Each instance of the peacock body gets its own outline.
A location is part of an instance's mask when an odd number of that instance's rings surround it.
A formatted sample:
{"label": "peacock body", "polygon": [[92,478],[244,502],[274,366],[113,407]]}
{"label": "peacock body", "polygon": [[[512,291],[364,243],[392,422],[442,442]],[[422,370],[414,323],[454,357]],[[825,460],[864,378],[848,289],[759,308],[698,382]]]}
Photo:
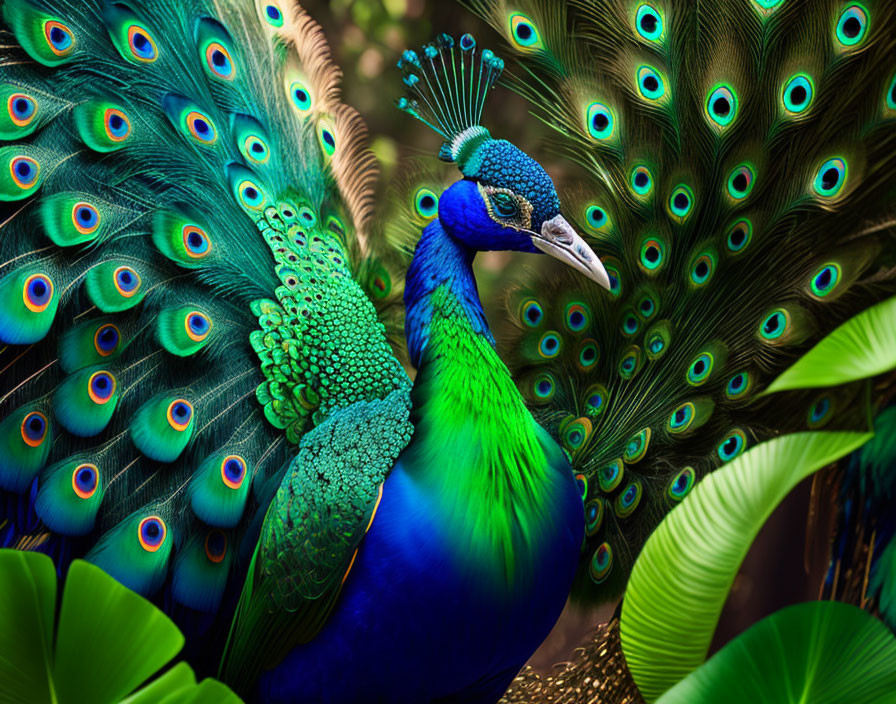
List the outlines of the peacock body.
{"label": "peacock body", "polygon": [[[541,165],[481,126],[482,106],[504,63],[469,36],[440,38],[400,59],[408,94],[398,106],[442,135],[441,158],[461,168],[458,182],[410,176],[381,232],[371,230],[373,162],[359,117],[339,100],[337,72],[318,27],[293,4],[244,0],[139,2],[3,0],[0,199],[10,204],[0,240],[0,478],[3,544],[51,553],[61,569],[82,555],[134,590],[163,604],[191,633],[195,658],[221,659],[221,676],[245,695],[264,701],[495,702],[553,624],[569,595],[601,602],[618,597],[644,539],[700,478],[762,439],[796,428],[863,424],[858,386],[770,399],[759,394],[778,372],[839,322],[893,291],[893,172],[896,165],[893,9],[884,3],[747,0],[705,4],[471,1],[470,5],[501,32],[524,69],[508,80],[556,130],[554,146],[581,169],[561,198]],[[483,249],[547,253],[566,267],[543,266],[514,289],[497,350],[472,273],[473,257]],[[412,383],[393,351],[389,304],[404,293],[406,352],[417,373]]]}

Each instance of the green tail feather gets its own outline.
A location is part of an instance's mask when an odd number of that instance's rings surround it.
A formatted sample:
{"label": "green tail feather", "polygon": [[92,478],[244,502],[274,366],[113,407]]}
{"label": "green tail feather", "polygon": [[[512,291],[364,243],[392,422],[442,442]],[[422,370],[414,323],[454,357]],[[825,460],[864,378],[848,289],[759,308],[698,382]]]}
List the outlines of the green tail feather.
{"label": "green tail feather", "polygon": [[699,9],[665,3],[614,2],[596,5],[472,0],[468,3],[501,33],[525,69],[509,81],[556,130],[548,146],[581,167],[561,197],[564,214],[603,259],[613,287],[608,294],[549,263],[510,295],[504,354],[533,413],[567,450],[580,477],[588,527],[576,592],[581,598],[603,600],[619,595],[645,537],[701,477],[771,434],[797,429],[859,425],[864,419],[854,386],[823,393],[801,393],[773,403],[755,396],[798,355],[849,316],[894,291],[892,179],[896,173],[896,113],[891,106],[894,66],[889,38],[896,14],[886,2],[867,3],[844,35],[848,3],[719,3]]}

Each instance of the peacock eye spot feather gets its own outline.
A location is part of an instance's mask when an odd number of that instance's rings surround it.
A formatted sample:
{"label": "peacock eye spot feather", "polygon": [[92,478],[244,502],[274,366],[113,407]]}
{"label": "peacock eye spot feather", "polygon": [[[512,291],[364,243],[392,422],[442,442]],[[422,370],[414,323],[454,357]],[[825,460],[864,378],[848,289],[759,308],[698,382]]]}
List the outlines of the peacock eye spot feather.
{"label": "peacock eye spot feather", "polygon": [[663,264],[665,247],[661,241],[654,238],[650,238],[642,243],[639,262],[641,267],[649,273],[658,270]]}
{"label": "peacock eye spot feather", "polygon": [[723,462],[727,462],[741,454],[746,444],[746,436],[743,431],[739,429],[735,429],[728,434],[717,447],[717,452],[719,457]]}
{"label": "peacock eye spot feather", "polygon": [[167,533],[167,528],[164,521],[159,516],[150,516],[142,520],[138,527],[138,539],[142,548],[148,552],[155,552],[160,549],[165,541]]}
{"label": "peacock eye spot feather", "polygon": [[790,320],[789,315],[785,309],[777,309],[771,313],[764,319],[760,325],[760,336],[764,339],[771,341],[779,338],[785,333],[789,326]]}
{"label": "peacock eye spot feather", "polygon": [[88,384],[88,395],[93,402],[98,405],[103,405],[109,402],[115,394],[117,384],[115,379],[112,374],[106,371],[100,371],[91,375]]}
{"label": "peacock eye spot feather", "polygon": [[647,4],[643,4],[638,7],[636,14],[635,21],[636,30],[641,37],[650,41],[656,41],[661,37],[663,30],[663,25],[661,17],[658,11],[653,7]]}
{"label": "peacock eye spot feather", "polygon": [[693,205],[694,197],[692,189],[688,186],[684,184],[679,184],[672,192],[669,201],[668,206],[670,214],[675,218],[680,221],[684,220],[691,212]]}
{"label": "peacock eye spot feather", "polygon": [[182,230],[182,238],[186,254],[191,258],[196,259],[200,259],[210,254],[212,247],[211,239],[203,229],[195,225],[185,225]]}
{"label": "peacock eye spot feather", "polygon": [[265,8],[265,17],[268,22],[275,27],[279,27],[283,25],[284,20],[282,12],[276,5],[268,4]]}
{"label": "peacock eye spot feather", "polygon": [[725,396],[730,400],[735,400],[743,398],[749,393],[752,388],[753,382],[752,377],[749,372],[740,372],[730,378],[726,386]]}
{"label": "peacock eye spot feather", "polygon": [[128,28],[127,34],[128,40],[128,45],[133,56],[139,61],[148,63],[153,62],[158,58],[158,53],[156,45],[149,32],[144,28],[138,25],[134,24]]}
{"label": "peacock eye spot feather", "polygon": [[52,301],[54,293],[54,288],[52,280],[45,274],[40,273],[30,275],[25,281],[23,288],[23,301],[27,309],[33,313],[40,313],[46,310],[50,305]]}
{"label": "peacock eye spot feather", "polygon": [[565,323],[567,328],[573,332],[580,332],[584,330],[590,322],[591,316],[590,308],[585,303],[577,302],[570,302],[566,307],[564,314]]}
{"label": "peacock eye spot feather", "polygon": [[141,285],[141,278],[134,269],[128,266],[121,266],[116,268],[113,274],[113,282],[119,294],[124,297],[130,297],[137,293]]}
{"label": "peacock eye spot feather", "polygon": [[830,396],[824,395],[816,400],[811,406],[807,415],[807,426],[811,429],[816,429],[826,425],[831,418],[831,412],[833,405]]}
{"label": "peacock eye spot feather", "polygon": [[733,254],[738,254],[746,249],[752,238],[753,230],[753,226],[751,221],[747,219],[741,219],[734,223],[730,228],[726,243],[728,251]]}
{"label": "peacock eye spot feather", "polygon": [[599,230],[607,224],[609,218],[605,210],[599,206],[593,205],[587,207],[585,214],[586,221],[589,226],[595,230]]}
{"label": "peacock eye spot feather", "polygon": [[626,446],[623,456],[624,461],[630,464],[635,464],[642,460],[645,456],[649,447],[652,432],[649,427],[643,429],[630,439]]}
{"label": "peacock eye spot feather", "polygon": [[843,10],[838,20],[835,32],[836,40],[845,47],[853,47],[861,43],[864,39],[867,33],[869,17],[867,9],[863,6],[859,4],[853,4]]}
{"label": "peacock eye spot feather", "polygon": [[726,84],[716,85],[708,95],[705,106],[705,113],[711,123],[720,128],[728,127],[735,119],[738,111],[738,100],[737,95],[732,86]]}
{"label": "peacock eye spot feather", "polygon": [[10,172],[13,180],[17,187],[26,191],[35,187],[38,183],[38,178],[40,174],[40,165],[35,159],[25,156],[16,156],[10,162]]}
{"label": "peacock eye spot feather", "polygon": [[617,496],[614,502],[614,513],[621,519],[629,517],[639,505],[643,494],[642,483],[638,480],[634,480],[626,486],[624,490]]}
{"label": "peacock eye spot feather", "polygon": [[212,42],[206,48],[205,55],[207,67],[213,76],[227,80],[233,79],[235,75],[235,69],[230,53],[224,46],[217,42]]}
{"label": "peacock eye spot feather", "polygon": [[560,353],[562,345],[560,337],[554,332],[547,332],[542,337],[539,343],[538,350],[540,356],[546,359],[551,359],[555,357]]}
{"label": "peacock eye spot feather", "polygon": [[535,377],[532,388],[534,396],[536,401],[542,403],[546,402],[552,399],[556,391],[556,383],[554,377],[549,373],[545,372]]}
{"label": "peacock eye spot feather", "polygon": [[813,183],[813,188],[816,194],[825,198],[832,198],[837,196],[842,190],[845,184],[848,173],[848,166],[846,160],[839,157],[835,157],[824,162],[819,169]]}
{"label": "peacock eye spot feather", "polygon": [[820,298],[825,297],[834,291],[842,275],[842,270],[839,264],[835,263],[830,263],[824,265],[813,277],[810,286],[812,294]]}
{"label": "peacock eye spot feather", "polygon": [[51,52],[57,56],[62,57],[68,56],[73,50],[75,46],[75,37],[71,30],[65,25],[57,21],[49,20],[44,24],[44,34]]}
{"label": "peacock eye spot feather", "polygon": [[31,123],[37,112],[37,104],[33,98],[23,93],[12,93],[7,100],[7,110],[11,120],[17,127],[23,127]]}
{"label": "peacock eye spot feather", "polygon": [[104,115],[104,128],[106,135],[112,142],[119,143],[127,139],[131,132],[131,124],[127,117],[121,110],[114,108],[106,108]]}
{"label": "peacock eye spot feather", "polygon": [[509,17],[509,24],[511,39],[518,48],[526,51],[530,51],[543,48],[543,44],[539,32],[535,25],[529,17],[522,13],[512,13]]}
{"label": "peacock eye spot feather", "polygon": [[702,385],[707,380],[711,373],[714,365],[714,358],[712,354],[707,352],[703,352],[692,362],[685,377],[689,385],[696,386]]}
{"label": "peacock eye spot feather", "polygon": [[791,115],[796,115],[805,112],[809,107],[814,96],[814,84],[812,78],[807,74],[801,73],[788,78],[785,82],[782,91],[782,97],[784,110]]}
{"label": "peacock eye spot feather", "polygon": [[247,474],[247,466],[245,461],[242,457],[235,455],[231,455],[224,458],[221,465],[221,472],[222,480],[226,486],[235,490],[240,488]]}
{"label": "peacock eye spot feather", "polygon": [[524,325],[528,327],[536,327],[542,322],[544,315],[541,305],[535,299],[525,299],[520,306],[520,317]]}
{"label": "peacock eye spot feather", "polygon": [[79,498],[86,500],[91,498],[96,493],[99,482],[99,474],[96,465],[87,463],[76,466],[72,474],[72,486],[75,493]]}
{"label": "peacock eye spot feather", "polygon": [[665,87],[663,79],[655,69],[649,66],[640,66],[637,71],[637,81],[640,94],[646,99],[653,101],[661,99],[665,93]]}
{"label": "peacock eye spot feather", "polygon": [[115,325],[110,323],[100,326],[97,330],[94,337],[94,345],[97,352],[100,356],[108,356],[115,352],[118,347],[120,340],[120,333],[118,329]]}
{"label": "peacock eye spot feather", "polygon": [[690,492],[694,485],[696,477],[695,473],[692,467],[686,467],[673,477],[666,492],[669,499],[676,503],[682,500]]}
{"label": "peacock eye spot feather", "polygon": [[213,563],[217,564],[223,561],[227,551],[227,540],[225,534],[219,530],[212,530],[207,534],[205,542],[205,552],[208,559]]}
{"label": "peacock eye spot feather", "polygon": [[32,411],[24,417],[21,428],[21,436],[26,445],[33,447],[39,447],[47,437],[49,425],[46,417],[42,412]]}
{"label": "peacock eye spot feather", "polygon": [[213,145],[217,140],[217,131],[211,119],[199,111],[191,111],[186,115],[185,124],[189,135],[198,143],[208,146]]}
{"label": "peacock eye spot feather", "polygon": [[674,410],[667,422],[667,429],[674,434],[684,432],[691,426],[696,414],[696,406],[691,402],[686,402]]}
{"label": "peacock eye spot feather", "polygon": [[612,569],[613,557],[612,550],[608,542],[604,542],[595,551],[589,563],[589,574],[592,580],[596,584],[600,584],[607,579]]}
{"label": "peacock eye spot feather", "polygon": [[428,188],[422,187],[414,193],[414,206],[417,213],[422,217],[426,219],[433,219],[438,213],[438,206],[439,200],[435,192]]}
{"label": "peacock eye spot feather", "polygon": [[745,163],[736,167],[729,176],[728,181],[728,192],[731,198],[735,200],[741,200],[747,197],[752,190],[755,178],[755,172],[751,164]]}
{"label": "peacock eye spot feather", "polygon": [[586,123],[588,127],[589,134],[594,138],[600,140],[606,140],[613,136],[615,124],[615,118],[613,112],[605,105],[598,102],[594,102],[589,105],[586,111]]}
{"label": "peacock eye spot feather", "polygon": [[603,519],[605,507],[605,502],[599,497],[588,502],[585,506],[585,523],[586,535],[591,536],[595,535],[601,527]]}
{"label": "peacock eye spot feather", "polygon": [[624,317],[622,325],[622,330],[625,335],[630,337],[636,334],[639,328],[640,324],[639,320],[633,313],[629,313]]}
{"label": "peacock eye spot feather", "polygon": [[623,465],[621,459],[617,459],[605,465],[599,470],[598,479],[600,489],[605,493],[610,493],[621,483],[623,476]]}
{"label": "peacock eye spot feather", "polygon": [[193,417],[193,406],[187,401],[183,399],[179,399],[170,403],[167,410],[167,419],[170,426],[175,430],[179,432],[183,432],[189,428]]}
{"label": "peacock eye spot feather", "polygon": [[656,311],[656,304],[650,296],[645,296],[640,302],[638,307],[641,314],[648,319],[653,316]]}

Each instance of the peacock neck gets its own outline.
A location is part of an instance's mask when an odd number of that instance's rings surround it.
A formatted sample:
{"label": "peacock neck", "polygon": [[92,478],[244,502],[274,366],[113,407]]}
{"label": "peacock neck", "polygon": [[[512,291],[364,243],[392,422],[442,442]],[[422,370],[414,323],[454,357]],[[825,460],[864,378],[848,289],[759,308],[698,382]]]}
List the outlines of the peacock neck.
{"label": "peacock neck", "polygon": [[[412,362],[419,370],[423,353],[432,335],[434,318],[444,318],[449,315],[458,316],[457,322],[485,340],[493,347],[494,341],[483,311],[472,267],[475,251],[448,235],[437,218],[424,229],[406,278],[405,298],[406,310],[406,335]],[[446,303],[451,310],[445,310]]]}
{"label": "peacock neck", "polygon": [[413,392],[414,437],[406,463],[430,496],[437,497],[440,513],[449,518],[451,532],[467,535],[459,544],[471,546],[470,555],[479,554],[485,563],[499,566],[496,578],[510,581],[536,554],[541,531],[534,527],[548,512],[558,480],[557,466],[565,463],[559,449],[533,421],[507,369],[498,356],[480,302],[472,269],[473,251],[452,239],[437,221],[426,227],[407,277],[405,299],[407,308],[406,331],[412,358],[418,370]]}

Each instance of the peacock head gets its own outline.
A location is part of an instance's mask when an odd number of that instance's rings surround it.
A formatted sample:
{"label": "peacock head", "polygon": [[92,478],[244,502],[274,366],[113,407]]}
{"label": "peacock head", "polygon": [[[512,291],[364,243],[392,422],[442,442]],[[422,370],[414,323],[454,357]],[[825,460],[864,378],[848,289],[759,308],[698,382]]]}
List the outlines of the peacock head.
{"label": "peacock head", "polygon": [[398,101],[398,107],[426,124],[445,139],[439,154],[442,160],[456,163],[464,177],[440,195],[438,209],[439,221],[448,234],[476,251],[495,250],[546,253],[573,267],[605,288],[610,289],[609,276],[597,256],[561,214],[560,201],[551,178],[539,163],[509,141],[492,138],[489,132],[479,124],[485,99],[503,70],[504,62],[489,50],[477,52],[475,39],[467,33],[457,41],[444,33],[420,52],[405,51],[399,63],[409,94]]}

